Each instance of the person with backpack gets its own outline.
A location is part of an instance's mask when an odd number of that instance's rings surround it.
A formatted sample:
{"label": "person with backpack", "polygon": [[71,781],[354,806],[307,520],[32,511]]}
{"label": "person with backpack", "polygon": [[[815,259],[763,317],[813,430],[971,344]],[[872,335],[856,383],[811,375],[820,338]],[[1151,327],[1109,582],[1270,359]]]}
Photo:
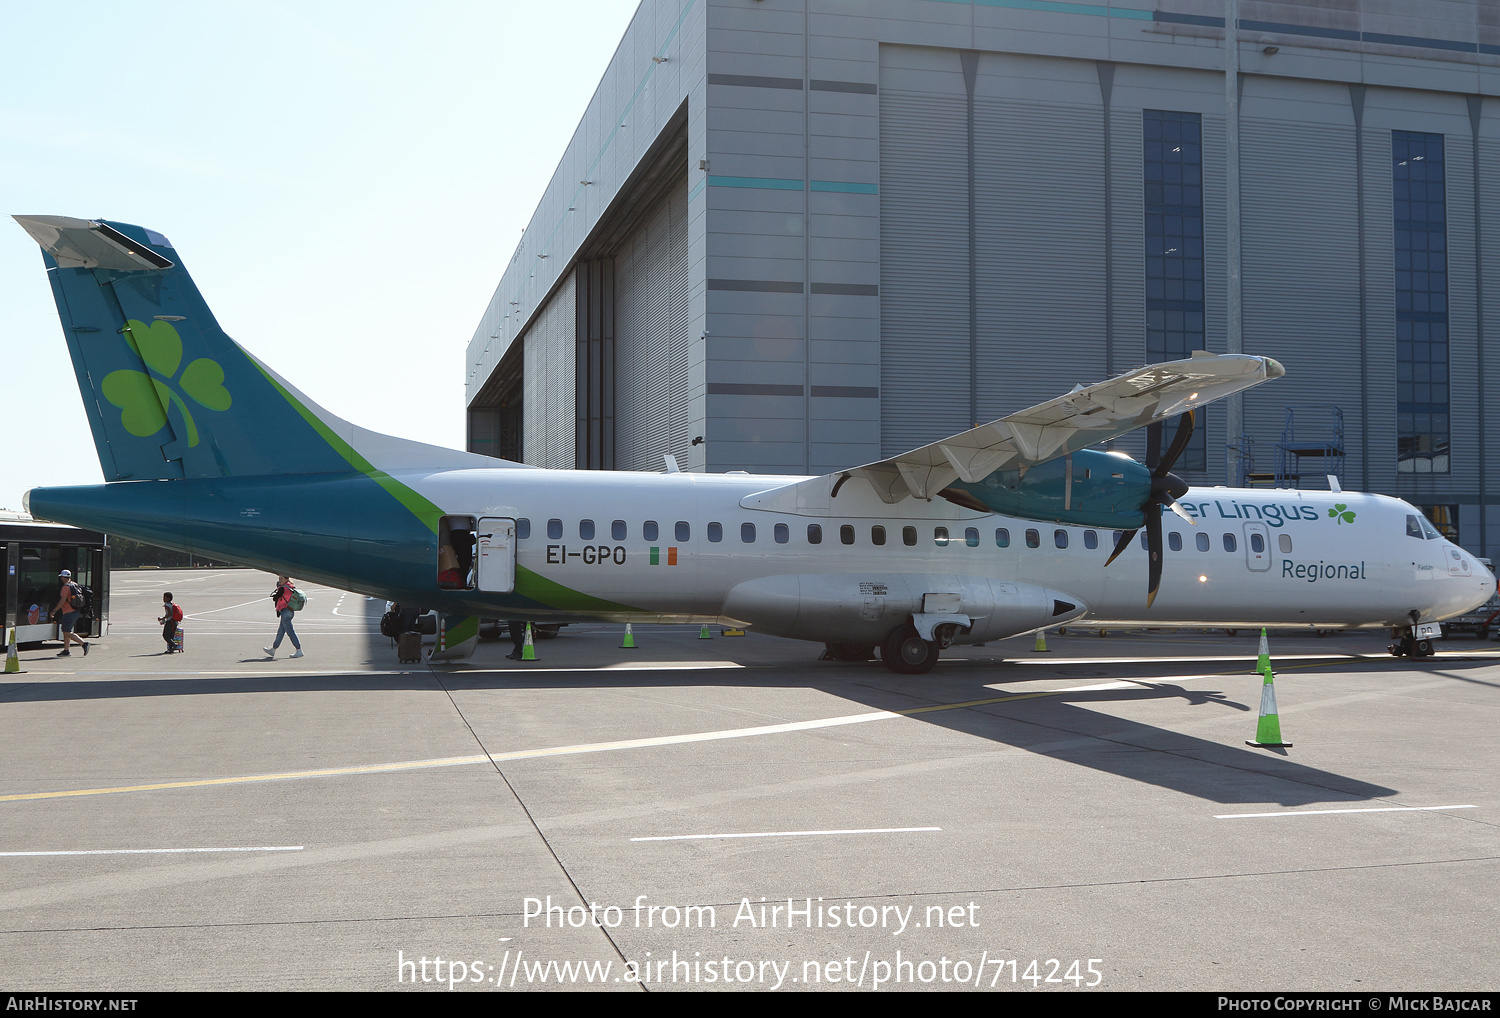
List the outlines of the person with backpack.
{"label": "person with backpack", "polygon": [[263,649],[269,658],[273,658],[284,637],[289,637],[295,650],[291,657],[298,658],[303,656],[301,645],[293,627],[293,619],[295,612],[305,606],[305,597],[291,582],[288,576],[283,575],[278,577],[277,585],[271,596],[280,622],[276,637],[272,645]]}
{"label": "person with backpack", "polygon": [[165,592],[163,596],[163,615],[157,621],[163,625],[163,634],[167,649],[162,653],[169,654],[178,649],[175,645],[175,638],[179,625],[183,618],[182,608],[173,602],[173,596],[171,592]]}
{"label": "person with backpack", "polygon": [[73,630],[80,617],[80,609],[84,606],[85,598],[84,589],[72,580],[72,571],[64,569],[59,574],[59,578],[62,582],[58,604],[53,613],[57,620],[64,644],[63,651],[56,656],[61,657],[71,656],[70,645],[75,639],[82,647],[85,657],[89,651],[89,643]]}

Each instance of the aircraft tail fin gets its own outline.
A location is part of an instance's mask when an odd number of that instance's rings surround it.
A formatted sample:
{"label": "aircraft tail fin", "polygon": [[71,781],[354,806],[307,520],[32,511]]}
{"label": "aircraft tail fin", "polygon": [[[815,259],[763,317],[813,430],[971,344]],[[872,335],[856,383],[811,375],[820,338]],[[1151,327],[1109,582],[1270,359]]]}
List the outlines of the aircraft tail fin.
{"label": "aircraft tail fin", "polygon": [[368,472],[512,465],[504,461],[385,436],[354,427],[315,404],[224,334],[171,244],[161,234],[128,224],[50,216],[14,217],[41,246],[68,347],[106,481],[363,471]]}

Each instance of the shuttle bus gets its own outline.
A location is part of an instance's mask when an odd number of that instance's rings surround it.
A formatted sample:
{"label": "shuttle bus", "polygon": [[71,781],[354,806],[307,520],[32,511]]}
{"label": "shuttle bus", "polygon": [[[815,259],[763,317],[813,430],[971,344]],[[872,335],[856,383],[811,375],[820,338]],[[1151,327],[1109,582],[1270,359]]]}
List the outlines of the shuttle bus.
{"label": "shuttle bus", "polygon": [[3,639],[8,639],[13,626],[17,644],[32,644],[61,639],[53,612],[59,600],[62,569],[72,571],[74,581],[90,591],[90,604],[74,630],[87,639],[102,636],[106,630],[109,583],[106,534],[68,526],[34,521],[24,514],[0,513],[0,562],[4,563]]}

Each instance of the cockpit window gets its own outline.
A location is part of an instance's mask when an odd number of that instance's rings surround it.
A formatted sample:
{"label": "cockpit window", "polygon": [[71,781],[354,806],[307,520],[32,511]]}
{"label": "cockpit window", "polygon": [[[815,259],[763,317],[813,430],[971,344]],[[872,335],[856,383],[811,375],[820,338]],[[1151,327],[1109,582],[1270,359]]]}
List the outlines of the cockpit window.
{"label": "cockpit window", "polygon": [[1424,516],[1420,521],[1426,539],[1430,540],[1441,539],[1441,535]]}
{"label": "cockpit window", "polygon": [[1407,536],[1419,539],[1424,539],[1424,535],[1422,529],[1419,517],[1413,514],[1406,515],[1406,532]]}

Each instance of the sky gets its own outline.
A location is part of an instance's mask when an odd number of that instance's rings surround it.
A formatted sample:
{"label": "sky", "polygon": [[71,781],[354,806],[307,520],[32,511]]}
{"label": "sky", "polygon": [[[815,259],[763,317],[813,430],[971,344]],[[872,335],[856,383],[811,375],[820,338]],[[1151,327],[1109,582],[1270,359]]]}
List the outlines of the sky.
{"label": "sky", "polygon": [[169,238],[225,331],[329,411],[364,427],[455,449],[465,446],[465,348],[635,9],[637,0],[566,0],[560,3],[440,0],[136,2],[5,0],[0,17],[7,43],[0,73],[0,303],[9,324],[0,352],[0,509],[20,510],[23,493],[31,487],[101,483],[102,477],[38,247],[8,215],[33,214],[109,219],[149,227]]}

